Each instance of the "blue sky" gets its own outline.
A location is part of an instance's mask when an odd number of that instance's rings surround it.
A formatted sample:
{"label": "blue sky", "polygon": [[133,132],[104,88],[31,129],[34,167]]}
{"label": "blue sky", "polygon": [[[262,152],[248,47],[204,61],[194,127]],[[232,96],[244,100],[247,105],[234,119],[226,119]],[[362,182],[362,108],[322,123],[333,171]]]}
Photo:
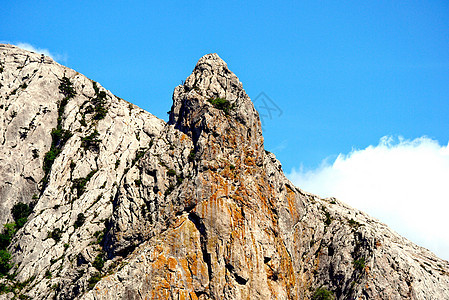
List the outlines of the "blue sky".
{"label": "blue sky", "polygon": [[[443,148],[449,140],[449,1],[377,1],[244,1],[186,1],[3,1],[0,16],[0,41],[14,43],[28,43],[36,48],[47,49],[60,62],[97,81],[117,95],[166,120],[174,87],[188,76],[199,58],[206,53],[216,52],[227,62],[230,69],[240,78],[249,96],[253,99],[263,91],[283,112],[264,119],[265,147],[276,154],[288,174],[294,169],[303,172],[318,170],[326,158],[330,164],[340,154],[348,154],[354,149],[365,149],[371,145],[377,146],[383,136],[401,136],[408,141],[426,136]],[[442,199],[449,201],[446,194]]]}

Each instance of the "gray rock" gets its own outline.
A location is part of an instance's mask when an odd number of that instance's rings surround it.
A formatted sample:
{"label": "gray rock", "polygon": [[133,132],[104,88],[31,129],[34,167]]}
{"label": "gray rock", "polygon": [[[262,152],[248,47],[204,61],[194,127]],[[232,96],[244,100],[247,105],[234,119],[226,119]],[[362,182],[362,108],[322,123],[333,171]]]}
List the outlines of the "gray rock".
{"label": "gray rock", "polygon": [[[273,154],[265,151],[259,116],[237,77],[215,53],[202,57],[184,84],[175,88],[169,124],[121,99],[82,75],[56,63],[49,58],[8,45],[0,45],[0,123],[0,218],[3,223],[14,221],[9,211],[16,203],[36,203],[23,228],[19,229],[8,249],[13,255],[15,280],[1,279],[7,287],[21,281],[23,288],[14,291],[35,299],[161,299],[310,299],[317,289],[326,288],[338,299],[449,299],[449,263],[403,238],[375,219],[335,199],[323,199],[294,187],[283,174],[281,166]],[[52,149],[57,149],[56,157],[46,173],[43,158]],[[63,133],[62,138],[51,138],[54,127]],[[8,300],[15,295],[11,292],[0,296]],[[73,92],[64,88],[72,84]]]}

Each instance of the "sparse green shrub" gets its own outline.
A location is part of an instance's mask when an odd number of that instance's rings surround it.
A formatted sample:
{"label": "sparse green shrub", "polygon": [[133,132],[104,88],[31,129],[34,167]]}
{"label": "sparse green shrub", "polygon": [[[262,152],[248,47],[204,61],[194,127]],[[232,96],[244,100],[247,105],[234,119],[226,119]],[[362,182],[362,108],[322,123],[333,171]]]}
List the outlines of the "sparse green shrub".
{"label": "sparse green shrub", "polygon": [[361,226],[361,224],[353,219],[351,218],[348,222],[351,227],[357,228]]}
{"label": "sparse green shrub", "polygon": [[67,97],[70,98],[74,97],[76,94],[75,89],[74,91],[73,85],[70,80],[70,79],[64,76],[60,81],[59,89],[62,94]]}
{"label": "sparse green shrub", "polygon": [[208,102],[212,104],[215,108],[222,110],[227,115],[229,115],[230,111],[232,108],[233,107],[229,101],[225,99],[221,98],[216,98],[212,99],[209,99]]}
{"label": "sparse green shrub", "polygon": [[326,218],[324,222],[326,226],[329,226],[331,224],[332,220],[332,219],[329,212],[327,211],[325,211],[325,216]]}
{"label": "sparse green shrub", "polygon": [[81,139],[82,141],[81,145],[83,148],[92,150],[97,151],[99,150],[99,143],[102,141],[97,137],[100,135],[96,129],[91,133],[91,134]]}
{"label": "sparse green shrub", "polygon": [[0,234],[0,249],[2,250],[6,250],[6,249],[9,245],[13,237],[17,230],[16,229],[16,224],[14,223],[6,223],[8,224],[4,224],[4,226],[2,234]]}
{"label": "sparse green shrub", "polygon": [[58,127],[53,129],[51,133],[52,139],[52,146],[58,147],[62,148],[62,144],[63,146],[73,134],[70,131],[62,129],[62,128],[58,126]]}
{"label": "sparse green shrub", "polygon": [[312,297],[312,300],[331,300],[335,299],[333,293],[325,288],[326,287],[321,287],[316,290]]}
{"label": "sparse green shrub", "polygon": [[90,290],[93,289],[93,288],[96,284],[98,282],[101,280],[101,276],[100,272],[95,273],[89,280],[88,279],[89,284],[88,286]]}
{"label": "sparse green shrub", "polygon": [[170,184],[166,190],[164,194],[166,196],[170,194],[174,189],[175,188],[174,185]]}
{"label": "sparse green shrub", "polygon": [[74,168],[75,170],[76,164],[73,160],[70,162],[70,168],[73,173]]}
{"label": "sparse green shrub", "polygon": [[93,119],[97,120],[101,120],[102,119],[107,115],[108,109],[105,107],[106,103],[106,92],[104,91],[99,91],[99,89],[96,82],[93,82],[93,87],[96,95],[91,101],[94,105],[94,109],[95,115],[94,113]]}
{"label": "sparse green shrub", "polygon": [[101,271],[104,265],[104,261],[103,256],[102,254],[98,254],[95,259],[93,263],[92,262],[92,266],[96,268],[97,270]]}
{"label": "sparse green shrub", "polygon": [[53,231],[48,233],[48,238],[52,238],[53,239],[57,242],[59,242],[61,240],[63,232],[62,231],[60,228],[55,228]]}
{"label": "sparse green shrub", "polygon": [[8,292],[12,292],[11,287],[5,284],[6,283],[1,283],[0,286],[0,295],[10,293]]}
{"label": "sparse green shrub", "polygon": [[5,250],[9,245],[11,241],[11,237],[8,235],[4,233],[0,234],[0,249],[1,249]]}
{"label": "sparse green shrub", "polygon": [[146,151],[147,150],[140,150],[136,152],[136,155],[132,162],[132,166],[133,165],[140,159],[145,155]]}
{"label": "sparse green shrub", "polygon": [[46,175],[47,174],[50,172],[51,168],[52,165],[57,156],[61,151],[61,150],[54,147],[53,147],[44,155],[43,169]]}
{"label": "sparse green shrub", "polygon": [[172,169],[170,169],[167,171],[167,175],[170,176],[176,176],[176,171]]}
{"label": "sparse green shrub", "polygon": [[23,227],[27,221],[27,219],[25,216],[24,218],[18,219],[16,222],[17,229],[19,229]]}
{"label": "sparse green shrub", "polygon": [[31,213],[32,210],[30,206],[27,204],[19,202],[20,203],[15,204],[12,209],[11,212],[16,223],[17,230],[18,229],[20,229],[26,222],[28,217]]}
{"label": "sparse green shrub", "polygon": [[0,275],[6,275],[11,268],[12,268],[11,259],[11,254],[6,250],[0,250]]}
{"label": "sparse green shrub", "polygon": [[75,189],[77,190],[77,197],[79,197],[84,193],[86,184],[89,182],[92,177],[97,171],[98,170],[92,170],[86,177],[82,178],[78,178],[73,180],[72,190]]}
{"label": "sparse green shrub", "polygon": [[94,234],[94,236],[95,236],[97,240],[96,239],[97,244],[100,244],[102,241],[104,237],[105,232],[101,230],[100,231],[96,231]]}
{"label": "sparse green shrub", "polygon": [[193,149],[192,149],[189,154],[188,159],[190,161],[194,161],[196,153],[197,152]]}
{"label": "sparse green shrub", "polygon": [[[2,232],[0,235],[0,275],[6,275],[13,265],[10,261],[11,261],[11,255],[7,249],[10,244],[13,237],[17,230],[16,223],[9,223],[5,224]],[[15,215],[19,217],[23,215],[17,213],[22,212],[19,208],[16,213],[15,211]],[[18,220],[22,221],[23,217]]]}
{"label": "sparse green shrub", "polygon": [[365,262],[365,258],[361,257],[363,258],[358,259],[353,262],[354,266],[355,269],[359,271],[363,271],[364,270],[366,265]]}
{"label": "sparse green shrub", "polygon": [[102,105],[104,105],[103,103],[100,105],[95,106],[95,114],[93,118],[93,119],[98,120],[100,120],[104,118],[107,115],[108,109]]}
{"label": "sparse green shrub", "polygon": [[81,227],[84,223],[86,218],[83,213],[79,213],[77,216],[77,218],[74,224],[75,229]]}
{"label": "sparse green shrub", "polygon": [[52,272],[50,270],[46,270],[45,274],[45,278],[50,279],[52,278]]}
{"label": "sparse green shrub", "polygon": [[140,186],[142,183],[141,179],[136,179],[134,182],[136,186]]}

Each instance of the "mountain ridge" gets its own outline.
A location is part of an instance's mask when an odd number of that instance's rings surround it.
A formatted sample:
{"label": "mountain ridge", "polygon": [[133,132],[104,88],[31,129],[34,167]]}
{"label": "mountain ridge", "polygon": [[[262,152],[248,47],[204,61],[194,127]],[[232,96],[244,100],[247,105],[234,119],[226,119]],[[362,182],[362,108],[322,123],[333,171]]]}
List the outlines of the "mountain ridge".
{"label": "mountain ridge", "polygon": [[2,224],[14,221],[10,211],[18,203],[35,203],[25,225],[18,229],[8,247],[15,265],[8,273],[17,275],[0,279],[5,291],[0,297],[7,299],[22,295],[37,299],[138,299],[142,298],[227,299],[257,298],[262,299],[310,299],[320,293],[331,293],[338,299],[449,299],[449,263],[436,257],[433,253],[406,240],[375,219],[333,198],[323,199],[296,188],[283,174],[281,165],[272,153],[265,151],[259,116],[241,83],[216,53],[203,56],[185,82],[175,88],[168,123],[121,99],[86,77],[43,56],[8,45],[0,45],[1,80],[0,93],[1,100],[0,199]]}

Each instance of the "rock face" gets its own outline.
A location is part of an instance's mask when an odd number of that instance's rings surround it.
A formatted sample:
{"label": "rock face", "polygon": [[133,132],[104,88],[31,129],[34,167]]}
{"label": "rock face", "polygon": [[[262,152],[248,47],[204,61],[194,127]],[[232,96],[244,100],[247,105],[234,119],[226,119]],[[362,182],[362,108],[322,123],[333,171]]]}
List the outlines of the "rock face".
{"label": "rock face", "polygon": [[238,79],[215,53],[201,58],[184,84],[175,88],[169,124],[114,95],[86,77],[43,56],[8,45],[0,45],[0,219],[4,224],[15,220],[10,212],[17,203],[32,204],[32,211],[23,227],[19,228],[8,247],[15,265],[0,281],[0,298],[9,299],[19,295],[37,299],[309,299],[329,292],[337,299],[449,299],[449,263],[403,238],[375,219],[332,198],[323,199],[294,187],[283,174],[281,166],[273,154],[265,151],[259,117]]}

